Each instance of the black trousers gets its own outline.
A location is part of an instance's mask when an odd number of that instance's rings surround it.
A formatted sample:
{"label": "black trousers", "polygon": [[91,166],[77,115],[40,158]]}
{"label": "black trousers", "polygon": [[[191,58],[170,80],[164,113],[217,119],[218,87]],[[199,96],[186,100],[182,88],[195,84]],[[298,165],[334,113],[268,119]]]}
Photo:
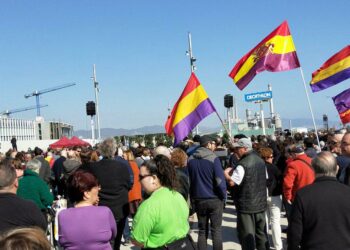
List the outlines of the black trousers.
{"label": "black trousers", "polygon": [[194,200],[195,210],[197,214],[198,220],[198,226],[199,230],[198,237],[198,250],[207,250],[207,241],[209,234],[209,228],[210,230],[213,242],[213,250],[223,250],[222,231],[222,222],[223,208],[224,204],[222,200],[216,198],[214,199],[202,199]]}
{"label": "black trousers", "polygon": [[125,225],[125,224],[127,217],[124,217],[124,218],[117,220],[116,219],[117,230],[117,234],[113,242],[112,241],[113,249],[116,250],[120,250],[121,241]]}
{"label": "black trousers", "polygon": [[237,230],[238,236],[242,249],[243,250],[265,250],[269,249],[269,244],[266,229],[266,219],[265,212],[255,213],[247,214],[249,213],[243,213],[237,212]]}

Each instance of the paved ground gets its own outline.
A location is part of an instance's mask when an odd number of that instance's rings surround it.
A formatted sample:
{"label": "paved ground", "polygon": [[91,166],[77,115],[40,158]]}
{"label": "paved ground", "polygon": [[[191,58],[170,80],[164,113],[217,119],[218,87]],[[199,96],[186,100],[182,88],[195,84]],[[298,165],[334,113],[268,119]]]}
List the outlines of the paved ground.
{"label": "paved ground", "polygon": [[[222,227],[223,235],[223,250],[240,250],[241,248],[238,243],[238,239],[236,233],[236,220],[235,209],[232,203],[228,203],[224,211],[223,220],[223,229]],[[197,228],[196,217],[191,225],[191,235],[196,243],[197,240],[198,232]],[[130,245],[124,246],[124,245],[120,249],[124,250],[130,249],[135,250],[140,248]],[[283,228],[285,228],[287,224],[287,220],[282,215],[281,223]],[[282,234],[282,238],[284,246],[286,243],[286,234]],[[208,241],[208,250],[212,248],[212,243],[210,238]]]}

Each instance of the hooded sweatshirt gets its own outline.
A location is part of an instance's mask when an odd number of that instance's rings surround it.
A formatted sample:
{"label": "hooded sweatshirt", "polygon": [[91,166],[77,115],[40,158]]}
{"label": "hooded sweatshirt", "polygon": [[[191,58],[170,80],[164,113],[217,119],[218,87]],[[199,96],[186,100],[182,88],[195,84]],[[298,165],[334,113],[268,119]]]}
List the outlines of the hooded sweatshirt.
{"label": "hooded sweatshirt", "polygon": [[222,167],[219,158],[210,150],[203,147],[199,147],[193,154],[189,159],[188,165],[188,169],[190,180],[190,194],[193,199],[205,199],[218,198],[222,200],[226,198],[226,184],[224,175]]}
{"label": "hooded sweatshirt", "polygon": [[78,160],[74,159],[67,159],[67,160],[63,162],[63,172],[65,181],[67,181],[70,175],[71,175],[79,168],[81,164]]}

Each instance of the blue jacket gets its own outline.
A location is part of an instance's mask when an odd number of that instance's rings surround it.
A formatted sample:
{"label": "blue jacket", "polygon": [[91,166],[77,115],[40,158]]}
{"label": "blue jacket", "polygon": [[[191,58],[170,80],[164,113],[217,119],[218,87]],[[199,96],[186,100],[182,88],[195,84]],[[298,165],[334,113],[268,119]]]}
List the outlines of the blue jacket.
{"label": "blue jacket", "polygon": [[218,198],[222,200],[226,199],[226,183],[222,167],[219,158],[210,150],[206,148],[200,146],[193,154],[189,159],[188,164],[188,169],[190,181],[190,193],[192,199],[201,199]]}

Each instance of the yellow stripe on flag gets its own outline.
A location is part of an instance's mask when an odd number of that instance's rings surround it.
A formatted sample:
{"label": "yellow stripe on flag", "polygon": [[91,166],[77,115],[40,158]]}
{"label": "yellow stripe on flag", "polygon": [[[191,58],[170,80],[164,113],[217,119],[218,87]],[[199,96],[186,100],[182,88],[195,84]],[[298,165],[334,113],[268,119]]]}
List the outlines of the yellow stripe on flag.
{"label": "yellow stripe on flag", "polygon": [[174,119],[172,127],[175,127],[179,122],[185,118],[197,108],[200,103],[201,103],[208,98],[208,96],[201,84],[199,86],[190,93],[183,99],[179,102],[176,112],[176,115]]}
{"label": "yellow stripe on flag", "polygon": [[340,117],[343,118],[347,116],[348,115],[350,115],[350,109],[342,113],[340,113]]}
{"label": "yellow stripe on flag", "polygon": [[[295,48],[292,37],[291,35],[287,36],[283,36],[277,35],[272,38],[265,43],[265,45],[269,44],[273,44],[274,45],[273,50],[273,54],[284,54],[292,52],[296,51],[295,50]],[[251,54],[248,58],[237,73],[234,78],[234,80],[236,83],[243,77],[248,73],[255,64],[254,59],[255,55]]]}
{"label": "yellow stripe on flag", "polygon": [[312,79],[311,84],[315,84],[320,81],[325,79],[343,70],[350,67],[350,56],[349,56],[338,62],[319,72],[318,72],[316,76]]}

